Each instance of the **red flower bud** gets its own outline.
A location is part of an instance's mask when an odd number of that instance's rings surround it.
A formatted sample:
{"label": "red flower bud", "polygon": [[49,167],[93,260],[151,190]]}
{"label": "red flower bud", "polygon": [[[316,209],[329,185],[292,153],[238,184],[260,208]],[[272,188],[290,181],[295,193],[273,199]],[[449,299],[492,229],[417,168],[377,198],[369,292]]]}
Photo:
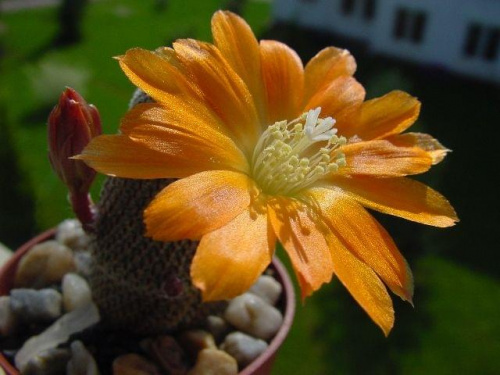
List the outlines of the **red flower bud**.
{"label": "red flower bud", "polygon": [[82,161],[70,158],[81,153],[91,139],[102,133],[101,120],[97,109],[92,105],[87,104],[83,97],[71,88],[67,88],[60,97],[59,102],[49,115],[48,124],[49,159],[53,169],[69,189],[69,197],[73,210],[85,229],[91,231],[95,216],[95,208],[89,194],[90,187],[97,173]]}
{"label": "red flower bud", "polygon": [[67,88],[60,97],[58,105],[56,105],[50,114],[48,121],[48,131],[49,159],[52,167],[59,177],[68,187],[71,193],[88,193],[91,185],[95,177],[96,172],[81,161],[69,159],[82,151],[92,138],[102,133],[101,122],[98,110],[92,105],[88,105],[84,98],[71,88]]}

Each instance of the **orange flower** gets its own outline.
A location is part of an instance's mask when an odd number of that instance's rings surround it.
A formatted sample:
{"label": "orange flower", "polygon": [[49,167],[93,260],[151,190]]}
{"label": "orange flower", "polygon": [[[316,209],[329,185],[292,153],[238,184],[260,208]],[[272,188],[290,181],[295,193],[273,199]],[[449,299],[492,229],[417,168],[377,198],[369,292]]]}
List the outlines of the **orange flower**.
{"label": "orange flower", "polygon": [[106,135],[95,138],[79,157],[101,173],[134,179],[180,178],[158,194],[145,211],[146,234],[157,240],[172,241],[188,238],[200,240],[191,271],[192,279],[207,301],[233,297],[247,290],[270,263],[278,239],[289,255],[305,298],[335,275],[387,335],[395,321],[392,303],[385,286],[402,298],[411,301],[413,290],[411,271],[391,238],[363,206],[418,222],[440,227],[452,226],[458,219],[453,209],[445,198],[431,188],[403,176],[424,172],[443,159],[447,151],[439,142],[426,134],[414,133],[399,134],[412,125],[418,117],[420,103],[406,93],[395,91],[376,99],[364,101],[365,90],[353,77],[356,65],[348,51],[330,47],[320,51],[304,68],[295,51],[277,41],[257,41],[246,21],[229,12],[218,11],[212,18],[213,44],[192,40],[179,40],[170,48],[162,48],[153,52],[134,48],[119,58],[120,65],[131,81],[155,99],[156,103],[140,104],[128,112],[122,121],[119,135]]}

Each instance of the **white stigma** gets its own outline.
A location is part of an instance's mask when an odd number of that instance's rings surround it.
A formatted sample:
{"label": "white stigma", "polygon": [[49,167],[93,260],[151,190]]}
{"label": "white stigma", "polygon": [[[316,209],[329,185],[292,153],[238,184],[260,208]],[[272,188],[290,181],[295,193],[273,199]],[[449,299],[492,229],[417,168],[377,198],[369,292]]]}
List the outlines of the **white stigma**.
{"label": "white stigma", "polygon": [[319,107],[314,110],[309,111],[306,116],[306,122],[304,127],[306,136],[312,141],[328,141],[331,137],[337,133],[337,129],[333,128],[336,122],[332,117],[328,117],[324,119],[318,119],[322,107]]}
{"label": "white stigma", "polygon": [[336,136],[337,130],[334,126],[336,121],[331,117],[319,118],[322,108],[318,107],[289,122],[281,121],[269,126],[261,136],[255,148],[252,161],[253,177],[259,184],[264,192],[271,194],[291,195],[312,184],[329,173],[337,171],[341,167],[345,165],[345,155],[337,149],[346,143],[346,138]]}

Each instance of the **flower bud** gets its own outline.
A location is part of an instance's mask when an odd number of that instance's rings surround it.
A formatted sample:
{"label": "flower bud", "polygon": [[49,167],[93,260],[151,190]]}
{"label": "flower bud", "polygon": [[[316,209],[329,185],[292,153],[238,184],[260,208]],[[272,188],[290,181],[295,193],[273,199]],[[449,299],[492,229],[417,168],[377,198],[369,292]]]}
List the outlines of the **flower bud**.
{"label": "flower bud", "polygon": [[95,218],[95,207],[90,197],[89,191],[96,174],[95,170],[86,165],[83,161],[72,159],[72,157],[81,153],[91,139],[102,133],[101,120],[97,109],[92,105],[87,104],[83,97],[71,88],[67,88],[60,97],[59,102],[50,113],[48,121],[48,133],[49,159],[53,169],[69,189],[69,199],[76,216],[81,222],[85,230],[92,231]]}
{"label": "flower bud", "polygon": [[92,138],[102,133],[101,122],[98,110],[92,105],[88,105],[82,96],[74,90],[67,87],[60,97],[58,105],[56,105],[50,114],[48,121],[48,131],[49,159],[52,167],[62,181],[66,184],[70,191],[70,193],[87,194],[95,177],[96,172],[80,160],[69,159],[80,153]]}

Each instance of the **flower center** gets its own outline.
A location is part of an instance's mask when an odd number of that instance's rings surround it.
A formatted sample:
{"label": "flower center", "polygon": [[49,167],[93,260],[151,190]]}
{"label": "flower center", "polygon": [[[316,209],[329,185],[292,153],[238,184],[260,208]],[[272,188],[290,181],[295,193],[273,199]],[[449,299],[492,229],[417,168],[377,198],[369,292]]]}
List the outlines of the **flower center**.
{"label": "flower center", "polygon": [[289,122],[285,121],[279,121],[268,127],[261,136],[254,150],[252,161],[252,172],[254,180],[258,183],[264,192],[273,195],[291,195],[310,185],[328,173],[337,171],[339,167],[344,166],[346,162],[344,154],[337,149],[346,143],[346,138],[336,136],[337,130],[334,126],[336,121],[331,117],[318,118],[322,108],[318,107]]}

